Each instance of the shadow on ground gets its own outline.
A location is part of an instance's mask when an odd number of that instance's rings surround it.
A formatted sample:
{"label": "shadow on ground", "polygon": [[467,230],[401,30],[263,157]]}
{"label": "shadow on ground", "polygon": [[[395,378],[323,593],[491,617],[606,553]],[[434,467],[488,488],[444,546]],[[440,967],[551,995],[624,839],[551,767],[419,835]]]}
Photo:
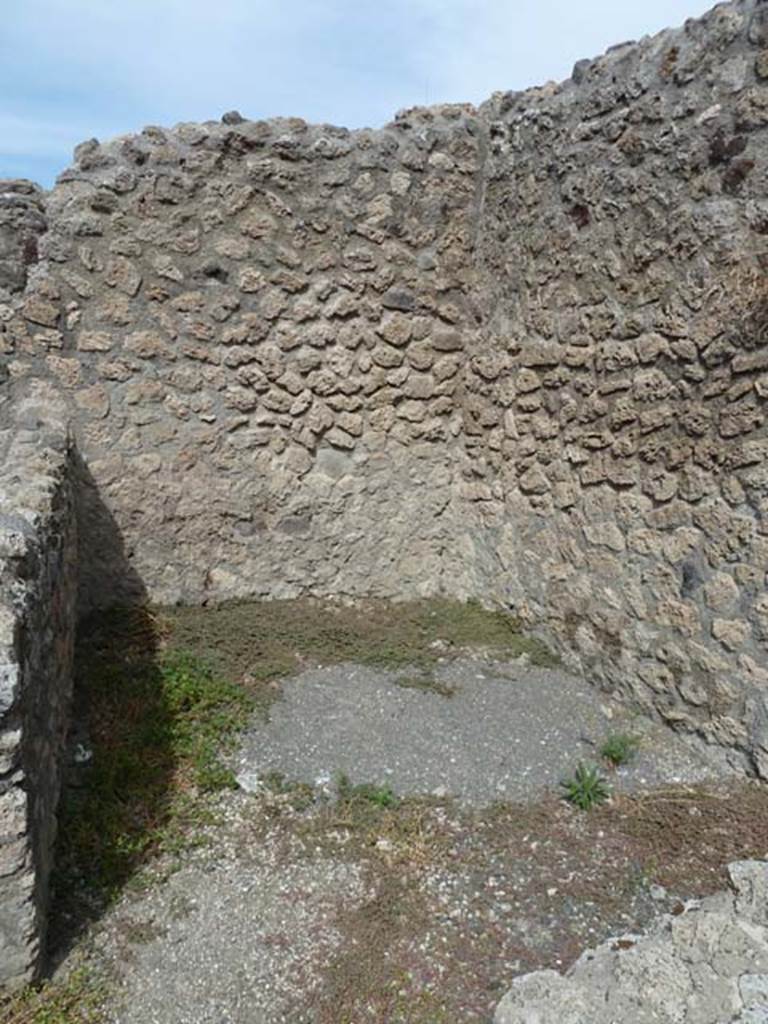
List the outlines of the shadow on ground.
{"label": "shadow on ground", "polygon": [[94,613],[83,624],[76,656],[76,706],[73,767],[60,811],[51,936],[53,959],[60,959],[88,926],[100,917],[129,884],[138,884],[141,869],[160,853],[177,853],[193,840],[195,829],[207,822],[202,795],[234,786],[233,775],[218,757],[247,719],[252,703],[243,689],[218,679],[207,665],[191,654],[169,646],[154,613],[145,607]]}
{"label": "shadow on ground", "polygon": [[[79,453],[74,454],[74,472],[78,530],[78,603],[79,621],[74,670],[75,674],[68,758],[58,814],[58,832],[52,891],[48,944],[53,966],[65,956],[87,925],[97,919],[150,850],[141,835],[164,818],[168,801],[167,792],[173,768],[167,741],[169,710],[163,698],[157,661],[158,637],[151,615],[146,611],[146,590],[133,566],[119,528]],[[150,737],[142,723],[148,717],[141,702],[150,701],[153,733]],[[117,599],[127,605],[124,610],[98,611],[99,607]],[[137,754],[149,743],[154,747],[149,766]],[[139,807],[138,789],[145,790]]]}
{"label": "shadow on ground", "polygon": [[159,669],[156,662],[157,641],[152,618],[141,608],[91,614],[82,624],[76,652],[74,707],[70,765],[60,807],[49,940],[50,951],[54,962],[63,957],[87,926],[99,917],[151,851],[150,836],[168,816],[168,790],[175,766],[168,744],[169,710],[163,697]]}
{"label": "shadow on ground", "polygon": [[[201,793],[233,785],[232,775],[219,761],[219,751],[244,723],[252,703],[241,689],[219,680],[202,660],[168,643],[157,614],[147,606],[145,589],[126,549],[118,526],[99,494],[85,464],[77,462],[81,617],[75,656],[75,674],[69,767],[60,803],[48,945],[52,967],[63,959],[88,927],[98,920],[155,855],[182,846],[201,815],[197,800]],[[104,610],[98,606],[117,598],[125,605]]]}

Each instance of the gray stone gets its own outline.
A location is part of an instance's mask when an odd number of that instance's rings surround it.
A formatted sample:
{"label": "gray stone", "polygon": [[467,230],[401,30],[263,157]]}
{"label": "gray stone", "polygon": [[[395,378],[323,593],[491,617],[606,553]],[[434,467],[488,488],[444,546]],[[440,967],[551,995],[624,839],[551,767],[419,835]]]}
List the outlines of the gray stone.
{"label": "gray stone", "polygon": [[[23,529],[13,528],[14,550],[0,550],[0,642],[3,662],[0,666],[0,908],[0,987],[14,989],[33,979],[40,965],[39,958],[44,938],[38,928],[45,919],[55,831],[55,814],[61,781],[62,757],[72,683],[72,654],[74,638],[76,583],[75,554],[76,536],[71,453],[58,399],[48,391],[40,388],[36,401],[18,402],[20,427],[2,452],[0,475],[0,507],[24,509]],[[36,425],[36,441],[30,444],[22,427],[32,417]],[[40,729],[48,740],[40,744]]]}
{"label": "gray stone", "polygon": [[725,1024],[732,1021],[759,1020],[768,1010],[768,976],[764,973],[768,959],[768,863],[750,861],[733,864],[729,869],[737,892],[709,898],[700,905],[689,905],[681,916],[663,916],[647,936],[619,937],[583,954],[564,976],[547,970],[518,978],[495,1011],[494,1024],[555,1024],[563,1020],[593,1024],[614,1024],[618,1021],[631,1021],[635,1024]]}

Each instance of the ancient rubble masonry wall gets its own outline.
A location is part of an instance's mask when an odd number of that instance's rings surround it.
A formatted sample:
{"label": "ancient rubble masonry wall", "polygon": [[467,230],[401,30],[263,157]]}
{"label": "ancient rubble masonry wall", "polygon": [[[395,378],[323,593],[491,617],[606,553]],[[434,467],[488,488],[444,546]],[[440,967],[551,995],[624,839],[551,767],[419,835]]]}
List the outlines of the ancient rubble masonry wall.
{"label": "ancient rubble masonry wall", "polygon": [[55,819],[71,689],[76,596],[75,519],[69,459],[69,442],[63,411],[49,393],[41,392],[19,402],[0,432],[0,708],[0,986],[15,987],[31,979],[37,968],[45,931],[47,895],[55,834]]}
{"label": "ancient rubble masonry wall", "polygon": [[0,290],[10,295],[22,292],[26,284],[29,268],[37,262],[39,237],[45,231],[44,198],[42,190],[31,182],[23,181],[1,181],[0,186]]}
{"label": "ancient rubble masonry wall", "polygon": [[11,394],[42,377],[54,383],[68,403],[77,449],[74,481],[81,531],[80,610],[130,599],[196,602],[243,597],[469,595],[517,609],[592,681],[735,752],[768,777],[768,484],[766,427],[768,307],[768,5],[747,0],[718,7],[703,19],[577,65],[571,81],[517,94],[496,94],[484,107],[450,106],[406,112],[381,130],[348,131],[293,119],[190,124],[78,147],[75,164],[45,197],[23,184],[0,187],[0,242],[19,272],[0,283],[0,339]]}
{"label": "ancient rubble masonry wall", "polygon": [[764,417],[768,386],[768,4],[739,0],[683,27],[578,64],[570,81],[518,94],[497,94],[479,110],[459,105],[407,112],[381,130],[348,131],[293,119],[190,124],[78,147],[75,163],[48,194],[27,182],[0,182],[0,979],[14,983],[30,975],[41,941],[71,669],[75,613],[123,601],[198,602],[238,597],[453,595],[514,608],[545,635],[588,679],[728,749],[768,778],[768,436]]}
{"label": "ancient rubble masonry wall", "polygon": [[[462,455],[459,392],[462,362],[481,316],[472,303],[471,250],[481,138],[472,108],[454,107],[403,118],[383,130],[352,132],[290,120],[150,128],[132,138],[78,147],[76,163],[47,198],[48,231],[20,308],[6,315],[6,334],[13,337],[9,370],[15,382],[46,373],[70,396],[78,447],[89,476],[125,540],[124,560],[154,600],[191,602],[240,596],[291,597],[299,594],[413,596],[447,588],[463,595],[477,589],[463,539],[468,531],[457,488]],[[83,605],[119,600],[124,571],[115,571],[112,545],[83,570]]]}
{"label": "ancient rubble masonry wall", "polygon": [[488,481],[502,482],[503,500],[487,502],[488,549],[509,537],[514,555],[488,583],[488,594],[509,595],[588,678],[718,743],[748,752],[764,776],[768,770],[768,593],[768,435],[765,428],[768,383],[768,7],[757,2],[718,6],[703,19],[577,65],[572,81],[524,93],[494,96],[481,113],[488,120],[489,148],[478,260],[486,319],[475,378],[478,410],[466,427],[486,462]]}

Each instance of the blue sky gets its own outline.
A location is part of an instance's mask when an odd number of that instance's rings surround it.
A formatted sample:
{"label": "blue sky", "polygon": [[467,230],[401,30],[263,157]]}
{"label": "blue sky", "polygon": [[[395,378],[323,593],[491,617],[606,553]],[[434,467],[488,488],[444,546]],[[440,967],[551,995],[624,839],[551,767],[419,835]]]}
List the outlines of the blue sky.
{"label": "blue sky", "polygon": [[28,176],[48,186],[69,163],[74,145],[89,137],[107,138],[153,124],[212,119],[233,108],[252,118],[286,115],[356,127],[383,124],[401,107],[447,101],[480,102],[496,90],[521,88],[568,76],[575,60],[598,55],[609,45],[648,34],[706,12],[710,0],[486,0],[131,0],[0,0],[0,177]]}

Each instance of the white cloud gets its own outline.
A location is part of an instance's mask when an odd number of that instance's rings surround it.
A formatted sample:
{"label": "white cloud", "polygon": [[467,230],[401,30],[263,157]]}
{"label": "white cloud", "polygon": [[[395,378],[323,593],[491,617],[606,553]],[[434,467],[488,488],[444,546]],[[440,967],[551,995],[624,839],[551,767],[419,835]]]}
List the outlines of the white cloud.
{"label": "white cloud", "polygon": [[5,98],[5,112],[0,118],[0,153],[21,156],[59,155],[63,167],[74,143],[93,135],[103,137],[139,129],[145,124],[208,119],[236,106],[249,116],[296,115],[355,126],[384,123],[400,107],[446,100],[480,102],[496,90],[523,87],[567,75],[576,59],[598,55],[607,45],[658,30],[705,11],[708,0],[645,0],[644,4],[618,4],[613,0],[477,0],[216,0],[23,0],[4,12],[0,34],[0,92]]}
{"label": "white cloud", "polygon": [[451,99],[479,102],[498,90],[520,89],[569,76],[574,63],[581,58],[596,57],[611,45],[681,24],[689,17],[702,15],[712,6],[711,0],[647,0],[642,4],[618,4],[613,0],[583,0],[580,4],[558,0],[414,0],[414,8],[430,15],[434,26],[432,38],[419,40],[415,45],[424,73],[433,79],[437,91],[449,94]]}

